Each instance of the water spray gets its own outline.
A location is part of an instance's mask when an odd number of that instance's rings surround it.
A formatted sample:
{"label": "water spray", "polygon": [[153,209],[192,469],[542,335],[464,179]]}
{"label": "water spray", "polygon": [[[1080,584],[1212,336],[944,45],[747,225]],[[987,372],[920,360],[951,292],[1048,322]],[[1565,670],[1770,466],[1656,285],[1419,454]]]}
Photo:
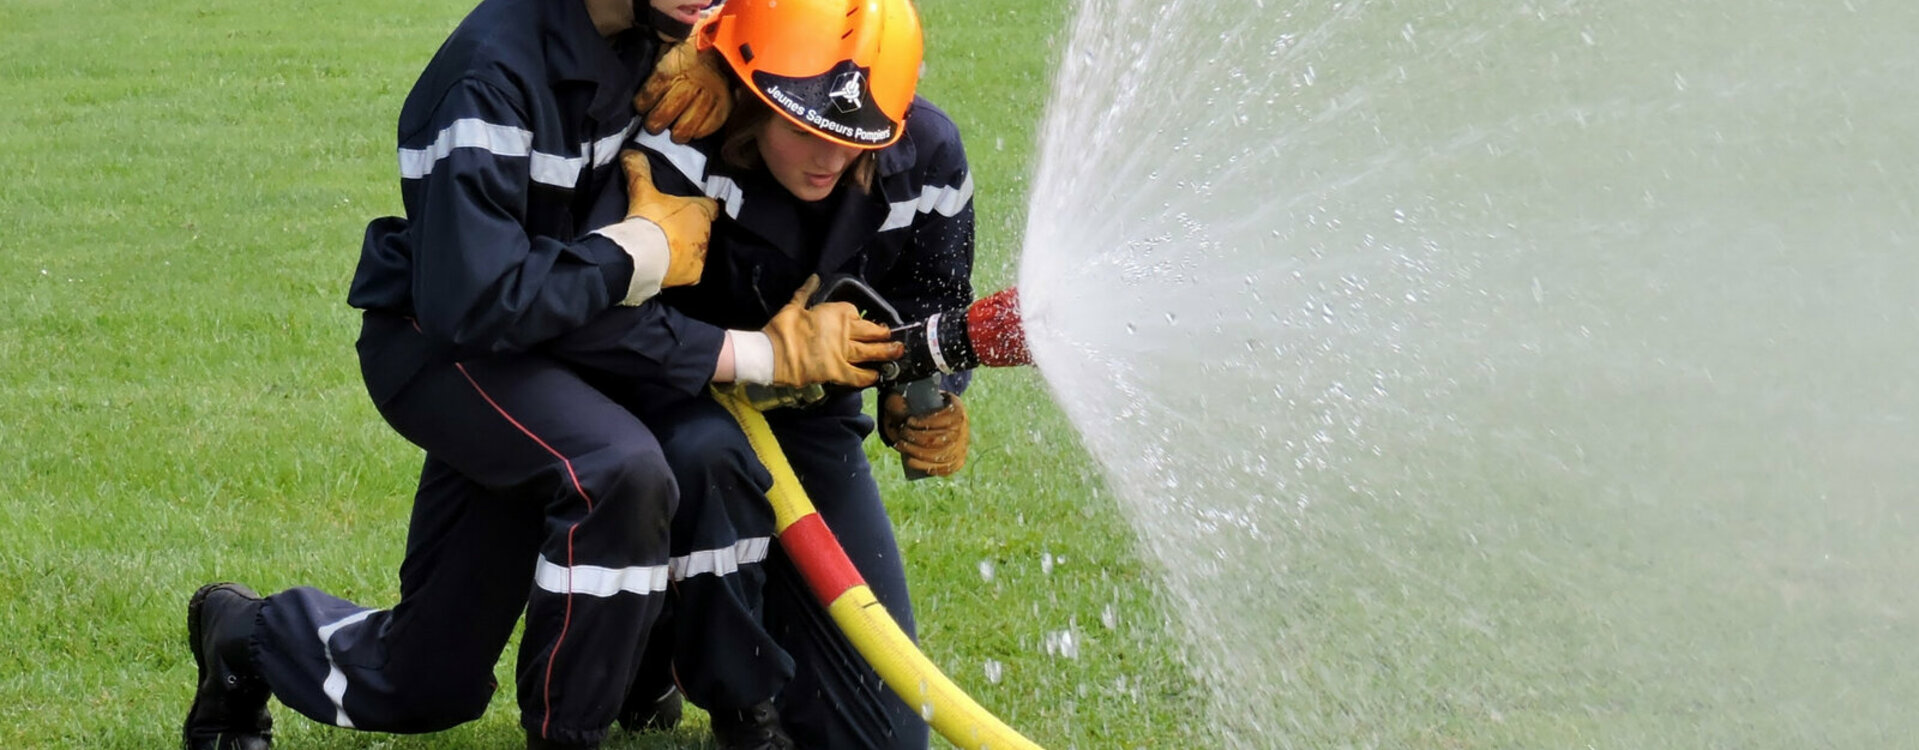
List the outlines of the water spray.
{"label": "water spray", "polygon": [[1919,734],[1913,496],[1919,493],[1919,306],[1919,172],[1901,167],[1915,156],[1919,3],[1763,0],[1499,2],[1080,0],[1063,36],[1032,172],[1017,279],[1035,363],[1157,576],[1205,712],[1191,720],[1205,747],[1897,747]]}

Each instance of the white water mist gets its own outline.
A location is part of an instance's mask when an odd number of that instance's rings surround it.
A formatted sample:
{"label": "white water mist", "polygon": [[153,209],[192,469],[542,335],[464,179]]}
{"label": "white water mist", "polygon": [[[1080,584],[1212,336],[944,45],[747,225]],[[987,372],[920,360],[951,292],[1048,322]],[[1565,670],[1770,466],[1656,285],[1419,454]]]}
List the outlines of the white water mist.
{"label": "white water mist", "polygon": [[1030,338],[1047,381],[1101,463],[1184,616],[1195,671],[1214,693],[1212,724],[1233,747],[1887,747],[1919,735],[1919,422],[1919,252],[1919,166],[1919,4],[1884,1],[1343,2],[1083,0],[1067,36],[1042,136],[1019,278]]}

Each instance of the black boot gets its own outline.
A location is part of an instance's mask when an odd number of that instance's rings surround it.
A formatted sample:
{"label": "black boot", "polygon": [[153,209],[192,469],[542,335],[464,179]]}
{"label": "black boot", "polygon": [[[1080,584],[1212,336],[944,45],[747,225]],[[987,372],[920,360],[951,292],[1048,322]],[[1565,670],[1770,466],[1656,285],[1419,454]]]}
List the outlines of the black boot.
{"label": "black boot", "polygon": [[683,712],[683,697],[677,687],[669,684],[662,692],[637,688],[630,692],[618,715],[618,723],[624,729],[631,732],[654,731],[670,731],[680,723]]}
{"label": "black boot", "polygon": [[271,743],[271,719],[266,705],[271,692],[258,672],[248,647],[262,598],[247,587],[233,583],[213,583],[199,588],[189,602],[188,623],[189,643],[197,665],[199,680],[193,703],[183,728],[184,750],[267,750]]}
{"label": "black boot", "polygon": [[716,711],[711,714],[711,726],[718,750],[796,750],[796,746],[781,726],[777,711],[769,700],[740,711]]}

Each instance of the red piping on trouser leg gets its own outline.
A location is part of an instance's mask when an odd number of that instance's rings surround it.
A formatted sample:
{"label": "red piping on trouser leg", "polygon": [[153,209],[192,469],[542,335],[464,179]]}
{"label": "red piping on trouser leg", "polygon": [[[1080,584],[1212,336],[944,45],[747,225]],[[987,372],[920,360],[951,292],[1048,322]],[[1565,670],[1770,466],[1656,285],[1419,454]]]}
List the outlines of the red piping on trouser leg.
{"label": "red piping on trouser leg", "polygon": [[[542,739],[547,738],[552,712],[550,695],[553,667],[570,626],[574,587],[572,577],[574,565],[573,554],[573,534],[579,522],[576,522],[567,529],[567,588],[561,629],[548,656],[549,661],[543,678],[542,695],[545,710],[540,731]],[[573,487],[585,503],[588,513],[593,509],[593,501],[585,491],[570,460],[514,418],[488,394],[462,364],[455,363],[455,367],[488,405],[515,428],[561,462]]]}

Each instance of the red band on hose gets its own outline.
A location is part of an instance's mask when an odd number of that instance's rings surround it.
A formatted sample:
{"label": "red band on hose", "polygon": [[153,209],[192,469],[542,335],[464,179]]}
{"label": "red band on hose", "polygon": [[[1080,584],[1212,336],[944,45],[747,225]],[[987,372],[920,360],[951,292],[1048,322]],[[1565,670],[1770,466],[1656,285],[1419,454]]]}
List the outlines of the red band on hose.
{"label": "red band on hose", "polygon": [[992,367],[999,367],[1031,364],[1032,358],[1026,342],[1020,314],[1016,287],[1006,289],[974,302],[967,308],[967,336],[982,365]]}
{"label": "red band on hose", "polygon": [[844,553],[836,538],[817,513],[811,513],[791,523],[780,535],[781,546],[811,586],[822,605],[829,606],[844,593],[853,587],[865,585],[863,578]]}

